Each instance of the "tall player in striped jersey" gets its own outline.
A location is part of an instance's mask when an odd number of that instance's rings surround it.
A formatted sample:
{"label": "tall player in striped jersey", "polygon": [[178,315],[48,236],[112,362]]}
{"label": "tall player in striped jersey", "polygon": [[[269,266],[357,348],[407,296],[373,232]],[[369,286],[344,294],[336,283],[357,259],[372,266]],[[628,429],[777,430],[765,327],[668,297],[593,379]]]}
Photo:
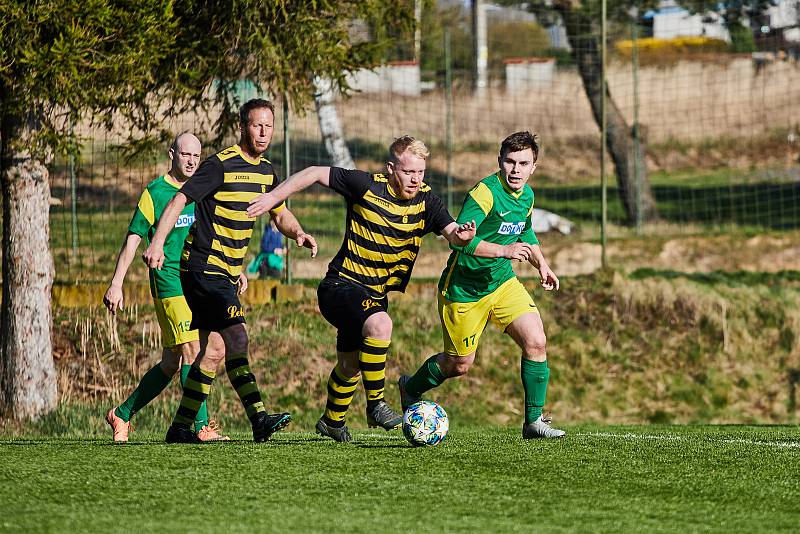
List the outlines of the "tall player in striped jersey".
{"label": "tall player in striped jersey", "polygon": [[[168,443],[197,443],[196,436],[189,429],[200,405],[207,398],[219,364],[224,359],[227,374],[241,400],[251,424],[255,442],[262,442],[289,423],[292,417],[287,413],[267,413],[248,359],[248,338],[245,326],[245,312],[238,298],[237,285],[256,219],[246,213],[249,201],[276,187],[277,180],[273,166],[262,155],[267,149],[272,138],[274,123],[274,108],[271,102],[254,98],[240,108],[240,138],[238,143],[205,160],[191,181],[173,199],[167,207],[150,245],[142,257],[151,268],[160,268],[164,259],[163,249],[164,237],[187,203],[194,202],[196,218],[185,243],[181,260],[181,282],[192,314],[192,327],[199,330],[201,349],[185,384],[181,403],[166,437]],[[281,203],[272,207],[270,213],[279,231],[316,255],[317,247],[314,238],[304,232],[294,215]]]}
{"label": "tall player in striped jersey", "polygon": [[[199,350],[198,331],[190,328],[191,314],[182,291],[179,272],[179,263],[184,240],[194,219],[194,205],[189,205],[184,209],[166,239],[164,268],[159,271],[149,270],[150,287],[162,336],[163,351],[160,362],[145,373],[136,388],[124,402],[107,413],[106,422],[112,427],[114,442],[127,442],[131,418],[164,390],[180,366],[181,384],[185,381],[192,364]],[[168,152],[171,163],[169,172],[148,184],[141,196],[128,228],[128,233],[120,251],[111,283],[103,298],[104,304],[113,315],[124,306],[123,281],[142,238],[149,242],[167,204],[197,170],[201,151],[201,142],[192,133],[183,133],[175,138]],[[194,421],[194,428],[200,441],[227,440],[226,436],[220,435],[215,424],[209,421],[205,403],[203,403]]]}
{"label": "tall player in striped jersey", "polygon": [[477,221],[476,237],[466,246],[454,246],[439,282],[438,306],[443,332],[443,351],[430,357],[412,377],[401,376],[399,383],[402,406],[407,406],[418,400],[423,393],[438,386],[447,379],[465,374],[473,363],[481,335],[489,319],[511,336],[521,349],[521,378],[523,382],[525,419],[522,430],[523,438],[561,438],[566,432],[551,427],[549,419],[542,415],[550,373],[547,362],[545,333],[539,312],[528,292],[516,277],[510,260],[528,261],[539,270],[541,286],[548,291],[559,289],[559,280],[544,258],[539,242],[531,227],[534,194],[527,182],[536,169],[539,149],[536,139],[529,131],[513,133],[502,142],[498,159],[499,170],[479,182],[466,196],[458,221]]}
{"label": "tall player in striped jersey", "polygon": [[257,198],[248,209],[248,215],[256,216],[283,202],[290,195],[318,183],[330,188],[345,197],[347,204],[346,228],[342,246],[331,262],[326,276],[317,289],[321,314],[337,329],[337,363],[330,375],[327,387],[328,398],[325,412],[316,425],[317,432],[340,442],[353,440],[344,420],[359,380],[363,377],[367,398],[366,418],[369,426],[390,430],[398,427],[403,417],[389,407],[384,398],[385,365],[392,332],[392,321],[388,313],[388,291],[405,291],[424,235],[431,232],[443,235],[452,245],[467,245],[475,235],[475,223],[456,224],[441,201],[423,181],[429,151],[423,143],[408,135],[395,140],[389,149],[385,175],[331,167],[310,167],[294,175],[274,190]]}

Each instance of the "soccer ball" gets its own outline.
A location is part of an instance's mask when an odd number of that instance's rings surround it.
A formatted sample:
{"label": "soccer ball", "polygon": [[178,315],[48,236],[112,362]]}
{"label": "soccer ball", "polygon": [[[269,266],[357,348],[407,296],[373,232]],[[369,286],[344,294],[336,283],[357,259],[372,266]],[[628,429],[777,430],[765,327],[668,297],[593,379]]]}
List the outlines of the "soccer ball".
{"label": "soccer ball", "polygon": [[437,403],[423,400],[410,405],[404,412],[402,428],[404,435],[413,446],[435,446],[443,441],[449,430],[449,419],[444,409]]}

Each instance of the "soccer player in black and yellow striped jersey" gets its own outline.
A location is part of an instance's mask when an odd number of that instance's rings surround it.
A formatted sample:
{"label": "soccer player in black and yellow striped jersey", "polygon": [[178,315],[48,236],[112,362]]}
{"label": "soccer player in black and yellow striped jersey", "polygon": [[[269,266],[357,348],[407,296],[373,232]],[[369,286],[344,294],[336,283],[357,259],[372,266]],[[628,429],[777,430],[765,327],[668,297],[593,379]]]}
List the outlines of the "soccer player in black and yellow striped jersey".
{"label": "soccer player in black and yellow striped jersey", "polygon": [[[248,338],[245,326],[245,312],[239,300],[237,286],[256,219],[246,213],[250,201],[276,187],[277,179],[271,163],[262,157],[272,138],[274,123],[274,107],[268,100],[254,99],[244,104],[240,111],[240,138],[238,143],[217,153],[202,164],[191,181],[177,194],[166,208],[152,241],[142,257],[151,268],[159,268],[163,262],[163,242],[168,230],[188,202],[195,202],[195,221],[186,240],[181,260],[181,284],[192,314],[192,327],[199,330],[201,349],[185,383],[180,406],[166,437],[168,443],[196,443],[196,436],[188,429],[200,405],[207,398],[219,363],[224,359],[227,373],[244,407],[252,426],[255,442],[262,442],[289,423],[292,417],[287,413],[267,413],[248,360]],[[269,212],[279,231],[316,255],[317,246],[313,237],[305,233],[292,213],[281,203],[270,208]]]}
{"label": "soccer player in black and yellow striped jersey", "polygon": [[264,194],[252,202],[247,214],[256,216],[282,204],[290,195],[317,183],[331,188],[347,200],[346,228],[342,246],[331,262],[326,276],[318,288],[319,306],[322,314],[337,330],[337,363],[330,375],[327,386],[328,397],[325,412],[316,425],[317,432],[340,442],[352,441],[344,420],[359,380],[363,378],[367,399],[367,421],[369,426],[390,430],[398,427],[403,418],[385,403],[384,392],[386,358],[392,334],[392,321],[388,313],[388,291],[405,291],[425,233],[442,234],[452,245],[465,246],[475,235],[475,223],[456,224],[438,196],[423,181],[429,151],[423,143],[409,136],[399,137],[390,147],[385,175],[331,167],[310,167],[294,175],[274,190]]}

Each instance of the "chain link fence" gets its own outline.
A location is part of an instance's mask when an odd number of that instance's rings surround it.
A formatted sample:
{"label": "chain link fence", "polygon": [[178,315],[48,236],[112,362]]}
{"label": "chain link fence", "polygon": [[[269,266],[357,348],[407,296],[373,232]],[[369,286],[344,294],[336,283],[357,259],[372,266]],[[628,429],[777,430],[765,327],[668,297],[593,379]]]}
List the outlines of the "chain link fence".
{"label": "chain link fence", "polygon": [[[657,13],[625,23],[611,21],[607,54],[608,109],[617,109],[629,141],[634,203],[652,199],[655,208],[646,217],[630,218],[611,153],[604,166],[608,175],[608,256],[611,267],[669,269],[692,271],[751,269],[771,271],[800,268],[800,248],[797,241],[800,211],[800,64],[785,40],[759,42],[757,53],[734,53],[726,38],[699,38],[699,43],[655,38]],[[267,156],[283,175],[310,165],[341,164],[343,155],[330,149],[339,132],[355,167],[381,172],[387,147],[395,137],[409,133],[425,141],[431,149],[427,181],[457,215],[464,193],[479,180],[496,170],[499,142],[513,131],[529,130],[538,134],[541,142],[540,166],[532,180],[537,207],[548,211],[550,229],[540,236],[557,272],[568,275],[590,272],[600,267],[602,206],[601,169],[601,131],[586,88],[591,84],[575,59],[588,56],[568,47],[570,43],[599,43],[599,28],[595,22],[570,36],[558,18],[493,8],[487,21],[488,49],[485,85],[476,89],[470,12],[453,7],[427,7],[423,22],[418,43],[401,43],[388,64],[353,76],[351,97],[321,90],[316,106],[287,112],[277,97],[275,135]],[[75,284],[108,281],[139,194],[148,182],[169,169],[165,150],[126,161],[115,148],[122,134],[83,129],[81,153],[57,160],[52,170],[51,240],[58,284]],[[313,189],[294,198],[291,205],[306,230],[317,235],[322,248],[317,260],[293,250],[288,269],[294,278],[320,278],[340,243],[344,222],[344,202],[329,190]],[[444,243],[430,238],[424,246],[414,275],[435,278],[443,268],[447,249]],[[186,116],[168,127],[176,133],[192,130],[204,143],[212,137],[213,116]],[[136,261],[127,279],[146,281],[144,265]],[[242,100],[263,95],[243,81],[238,94]],[[252,239],[250,259],[257,253],[262,224]],[[225,147],[203,145],[204,157]]]}

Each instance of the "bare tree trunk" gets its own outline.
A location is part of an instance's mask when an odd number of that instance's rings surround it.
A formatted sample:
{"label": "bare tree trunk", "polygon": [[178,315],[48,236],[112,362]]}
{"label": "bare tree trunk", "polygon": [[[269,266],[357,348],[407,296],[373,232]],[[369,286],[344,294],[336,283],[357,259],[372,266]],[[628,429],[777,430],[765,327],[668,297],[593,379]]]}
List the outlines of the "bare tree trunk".
{"label": "bare tree trunk", "polygon": [[[606,103],[607,137],[605,141],[615,167],[621,199],[624,207],[628,225],[635,225],[638,219],[637,187],[634,170],[634,166],[637,156],[642,165],[641,189],[640,194],[642,214],[641,221],[647,221],[656,217],[656,207],[653,194],[646,173],[643,143],[639,143],[639,154],[634,154],[633,132],[626,122],[620,110],[606,88]],[[556,6],[563,19],[568,39],[596,122],[599,126],[602,120],[601,115],[602,85],[601,58],[596,35],[591,33],[592,19],[577,10],[578,8],[560,2]]]}
{"label": "bare tree trunk", "polygon": [[2,248],[2,303],[0,310],[0,411],[17,419],[34,419],[53,410],[57,403],[57,380],[52,354],[51,327],[51,291],[53,280],[53,265],[49,247],[49,206],[50,194],[47,169],[44,162],[34,158],[25,143],[34,127],[32,121],[26,118],[4,116],[0,124],[0,141],[3,150],[0,159],[0,178],[2,182],[2,203],[3,225]]}
{"label": "bare tree trunk", "polygon": [[349,169],[355,168],[355,164],[351,156],[344,137],[343,130],[334,101],[334,91],[330,80],[314,77],[315,92],[314,99],[322,137],[327,151],[331,158],[333,166]]}

